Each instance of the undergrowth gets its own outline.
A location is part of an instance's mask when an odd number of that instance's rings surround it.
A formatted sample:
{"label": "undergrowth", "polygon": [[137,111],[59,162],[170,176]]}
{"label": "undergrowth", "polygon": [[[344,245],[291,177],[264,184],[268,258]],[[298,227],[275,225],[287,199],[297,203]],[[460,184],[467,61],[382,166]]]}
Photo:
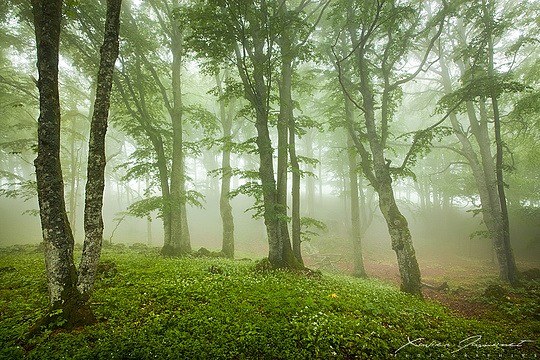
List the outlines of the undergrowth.
{"label": "undergrowth", "polygon": [[7,359],[316,359],[458,358],[538,358],[538,337],[530,327],[509,326],[454,317],[443,307],[402,293],[390,286],[375,280],[364,280],[335,275],[309,276],[305,273],[284,271],[255,271],[255,262],[229,260],[218,258],[162,258],[156,251],[146,249],[106,248],[102,257],[106,270],[100,273],[92,299],[92,306],[99,324],[69,332],[47,330],[31,340],[24,340],[27,330],[47,310],[47,292],[42,253],[25,249],[0,251],[0,358]]}

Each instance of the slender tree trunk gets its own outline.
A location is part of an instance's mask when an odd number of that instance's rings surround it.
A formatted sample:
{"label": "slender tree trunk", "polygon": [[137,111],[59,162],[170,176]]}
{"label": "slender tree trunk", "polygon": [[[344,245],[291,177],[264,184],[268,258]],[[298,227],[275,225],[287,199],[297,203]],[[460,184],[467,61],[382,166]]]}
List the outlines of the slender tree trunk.
{"label": "slender tree trunk", "polygon": [[300,182],[301,178],[300,173],[300,168],[296,152],[295,130],[296,126],[295,120],[293,116],[291,116],[289,126],[289,150],[291,162],[292,174],[292,188],[291,192],[292,196],[292,242],[293,252],[297,260],[303,265],[303,261],[301,249],[301,227],[300,204]]}
{"label": "slender tree trunk", "polygon": [[[232,172],[231,163],[231,153],[229,144],[225,143],[223,146],[221,163],[222,171],[220,198],[220,213],[222,220],[222,253],[227,257],[234,258],[234,221],[229,196],[231,185]],[[222,126],[223,136],[226,142],[232,141],[231,137],[232,133],[232,118],[227,114],[224,101],[221,97],[223,96],[223,92],[221,80],[218,73],[216,76],[216,83],[218,88],[220,111],[220,117]]]}
{"label": "slender tree trunk", "polygon": [[277,201],[276,206],[279,235],[281,239],[282,249],[281,251],[284,253],[291,250],[290,238],[288,228],[287,211],[288,207],[287,202],[288,174],[288,117],[285,109],[287,105],[284,104],[283,93],[285,84],[280,84],[280,111],[277,124],[278,140],[277,178]]}
{"label": "slender tree trunk", "polygon": [[103,237],[103,220],[102,216],[103,200],[103,194],[105,186],[105,168],[106,164],[105,149],[105,141],[106,135],[114,68],[119,50],[119,36],[121,0],[108,0],[104,40],[101,50],[101,57],[97,82],[96,95],[90,133],[87,174],[87,181],[85,195],[85,208],[84,221],[85,237],[81,262],[79,267],[78,288],[84,297],[88,298],[93,286],[98,263],[100,256]]}
{"label": "slender tree trunk", "polygon": [[323,197],[323,185],[322,158],[322,148],[323,147],[319,146],[318,151],[318,201],[318,206],[322,208],[324,200]]}
{"label": "slender tree trunk", "polygon": [[367,276],[364,265],[362,250],[362,240],[360,216],[358,179],[357,166],[357,159],[356,150],[349,134],[347,135],[349,179],[350,185],[351,233],[353,248],[353,260],[354,266],[353,275],[356,277],[365,277]]}
{"label": "slender tree trunk", "polygon": [[77,200],[77,187],[78,171],[79,163],[78,150],[76,150],[75,141],[75,135],[76,129],[75,125],[76,123],[74,118],[72,121],[70,141],[70,168],[69,191],[69,213],[68,219],[70,224],[72,228],[73,237],[75,238],[76,232],[76,222]]}
{"label": "slender tree trunk", "polygon": [[[314,168],[311,164],[307,166],[307,171],[311,173],[306,179],[306,203],[307,213],[308,217],[314,217],[315,188],[315,179]],[[312,130],[308,130],[304,137],[306,146],[305,149],[307,157],[312,158],[314,157],[313,146],[313,139]]]}
{"label": "slender tree trunk", "polygon": [[170,197],[171,225],[171,237],[169,245],[163,245],[162,254],[175,256],[188,254],[191,250],[190,238],[187,226],[187,218],[185,202],[186,201],[185,178],[185,169],[183,149],[183,118],[181,84],[181,73],[183,50],[183,36],[181,32],[180,27],[176,20],[172,20],[172,30],[171,47],[173,59],[172,66],[172,82],[173,104],[170,113],[173,131],[173,150],[170,183]]}
{"label": "slender tree trunk", "polygon": [[153,238],[152,233],[152,219],[151,215],[147,215],[146,219],[147,231],[147,244],[150,245],[151,245],[153,241],[152,238]]}
{"label": "slender tree trunk", "polygon": [[[509,221],[503,173],[503,141],[501,135],[501,126],[497,94],[495,92],[493,84],[490,95],[492,103],[496,149],[496,174],[498,197],[500,209],[500,216],[498,223],[499,225],[497,241],[495,245],[495,249],[499,264],[501,279],[513,285],[517,284],[517,269],[510,241]],[[494,81],[495,76],[494,65],[494,52],[492,28],[493,17],[490,13],[486,0],[483,0],[484,16],[486,20],[488,55],[488,76]]]}
{"label": "slender tree trunk", "polygon": [[[71,225],[74,238],[76,238],[77,220],[77,214],[79,194],[81,179],[79,175],[82,155],[80,153],[81,149],[75,150],[75,142],[72,136],[71,142],[71,155],[72,153],[71,164],[72,182],[70,186],[70,191],[69,220]],[[91,86],[92,86],[89,98],[90,103],[89,111],[87,116],[89,124],[91,123],[94,110],[94,104],[96,93],[95,85],[93,81]],[[72,135],[75,133],[75,122],[73,122],[72,131]]]}
{"label": "slender tree trunk", "polygon": [[494,115],[494,123],[496,147],[496,163],[497,185],[501,211],[498,223],[499,227],[497,241],[495,245],[495,249],[499,265],[500,275],[501,280],[505,281],[513,285],[517,284],[517,268],[510,241],[509,217],[506,199],[503,172],[503,142],[501,137],[500,120],[498,105],[498,100],[496,96],[492,96],[492,103]]}
{"label": "slender tree trunk", "polygon": [[[366,198],[366,194],[364,192],[363,178],[357,174],[358,184],[358,190],[360,205],[360,233],[363,238],[363,234],[364,235],[371,224],[372,218],[372,214],[368,207],[368,203]],[[352,147],[355,144],[351,144]],[[370,211],[369,214],[368,216],[368,211]]]}
{"label": "slender tree trunk", "polygon": [[[147,245],[151,245],[153,241],[152,228],[152,218],[151,214],[148,214],[146,218],[147,232]],[[145,182],[146,192],[149,192],[150,184],[150,176],[146,176]]]}
{"label": "slender tree trunk", "polygon": [[168,253],[164,253],[163,250],[166,249],[172,248],[171,235],[171,206],[168,170],[166,157],[165,156],[164,148],[162,140],[160,136],[152,133],[152,131],[147,131],[156,152],[158,173],[160,184],[162,203],[161,214],[164,232],[164,245],[162,250],[162,254],[169,255]]}
{"label": "slender tree trunk", "polygon": [[[292,171],[292,207],[291,211],[292,219],[292,252],[299,264],[303,264],[301,252],[300,219],[300,171],[298,161],[296,154],[295,129],[296,124],[294,119],[292,95],[293,53],[291,34],[288,30],[284,30],[280,38],[281,60],[281,79],[279,88],[280,104],[280,111],[278,121],[278,190],[280,202],[280,206],[284,208],[283,213],[287,215],[287,154],[290,155]],[[288,234],[287,221],[282,221],[284,248],[284,253],[291,251],[291,247]],[[287,6],[285,2],[282,7],[283,12],[287,12]]]}

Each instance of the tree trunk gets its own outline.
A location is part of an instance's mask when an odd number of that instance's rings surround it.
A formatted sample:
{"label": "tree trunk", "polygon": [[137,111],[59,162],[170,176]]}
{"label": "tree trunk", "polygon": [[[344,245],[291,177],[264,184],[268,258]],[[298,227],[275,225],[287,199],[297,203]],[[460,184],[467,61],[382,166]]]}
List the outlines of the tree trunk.
{"label": "tree trunk", "polygon": [[513,285],[517,285],[517,268],[510,241],[509,218],[505,192],[505,188],[503,176],[503,142],[501,137],[500,120],[498,105],[498,99],[492,94],[492,103],[494,115],[494,126],[496,146],[496,167],[497,187],[500,204],[500,216],[498,220],[498,232],[497,241],[495,244],[495,250],[499,265],[499,273],[501,280],[505,281]]}
{"label": "tree trunk", "polygon": [[269,249],[268,259],[273,268],[287,267],[294,268],[302,267],[293,255],[288,234],[282,224],[286,218],[286,209],[280,206],[279,195],[274,177],[273,150],[268,128],[269,96],[268,72],[269,72],[268,56],[265,52],[266,41],[266,37],[261,38],[257,31],[252,30],[252,48],[249,55],[253,65],[253,70],[246,68],[245,63],[245,55],[239,47],[235,47],[236,62],[243,85],[245,96],[256,112],[255,126],[257,131],[256,143],[258,148],[260,162],[259,167],[259,176],[261,181],[263,204],[264,209],[263,215],[268,237]]}
{"label": "tree trunk", "polygon": [[46,1],[32,0],[37,50],[37,64],[39,76],[38,82],[40,111],[38,122],[38,154],[35,162],[38,197],[43,238],[45,246],[45,260],[51,310],[62,310],[58,315],[47,316],[35,325],[34,330],[39,330],[40,326],[59,316],[66,320],[65,328],[93,322],[95,318],[83,300],[77,288],[77,275],[73,259],[73,251],[74,241],[66,211],[60,156],[60,103],[58,87],[58,67],[62,4],[61,0]]}
{"label": "tree trunk", "polygon": [[285,101],[283,98],[284,87],[287,85],[280,84],[280,110],[277,125],[278,139],[277,174],[277,196],[276,211],[279,233],[281,240],[282,248],[282,252],[290,251],[291,247],[288,226],[287,207],[288,159],[288,118]]}
{"label": "tree trunk", "polygon": [[177,22],[171,15],[172,26],[171,47],[173,60],[172,65],[172,83],[173,105],[170,111],[173,133],[173,149],[170,182],[170,197],[171,237],[169,245],[163,245],[162,254],[173,256],[184,255],[191,252],[191,247],[188,228],[187,230],[187,218],[185,202],[186,201],[185,180],[185,169],[183,149],[183,118],[181,84],[181,73],[183,50],[183,35]]}
{"label": "tree trunk", "polygon": [[76,150],[75,141],[75,136],[76,128],[75,126],[76,122],[73,118],[71,125],[70,148],[70,162],[69,195],[69,208],[68,219],[70,224],[72,228],[72,232],[74,239],[76,236],[76,223],[77,201],[77,183],[79,178],[78,173],[79,164],[78,162],[79,158],[78,154],[80,153]]}
{"label": "tree trunk", "polygon": [[[315,176],[314,172],[315,170],[312,165],[308,165],[306,170],[310,173],[306,179],[306,202],[307,216],[314,218],[315,187]],[[314,157],[313,146],[313,130],[309,129],[304,137],[305,141],[305,146],[306,156],[310,159]]]}
{"label": "tree trunk", "polygon": [[379,177],[378,191],[379,197],[379,207],[386,221],[390,236],[393,249],[396,253],[401,280],[401,290],[411,294],[421,296],[421,279],[420,272],[415,253],[410,232],[407,221],[398,209],[391,184],[391,177],[387,170],[383,169],[378,169]]}
{"label": "tree trunk", "polygon": [[372,200],[373,194],[374,193],[370,192],[371,197],[367,198],[364,190],[363,180],[362,176],[358,176],[358,191],[360,203],[360,226],[361,224],[360,233],[362,238],[371,224],[373,219],[373,213],[370,207]]}
{"label": "tree trunk", "polygon": [[[227,257],[234,258],[234,220],[230,203],[229,194],[231,186],[232,171],[231,166],[231,152],[228,142],[232,141],[231,137],[232,133],[232,117],[226,112],[225,103],[222,98],[223,94],[222,84],[218,73],[216,75],[216,84],[218,88],[220,111],[220,117],[224,139],[227,143],[223,144],[221,165],[222,171],[220,198],[220,213],[222,221],[222,253]],[[226,71],[225,76],[228,76]]]}
{"label": "tree trunk", "polygon": [[[81,149],[75,149],[75,139],[72,135],[76,132],[75,126],[76,122],[74,120],[72,128],[71,149],[71,169],[72,177],[70,187],[69,210],[69,220],[74,238],[75,239],[77,238],[76,234],[77,224],[77,213],[80,187],[81,183],[81,177],[79,175],[81,164],[82,155],[80,153]],[[87,116],[88,122],[91,123],[92,118],[94,111],[94,104],[96,93],[95,85],[93,81],[91,86],[92,86],[89,98],[90,102],[89,110]]]}
{"label": "tree trunk", "polygon": [[294,268],[301,267],[292,252],[288,233],[283,233],[282,220],[284,215],[280,205],[277,200],[278,196],[274,176],[273,163],[273,159],[272,155],[273,151],[268,129],[268,117],[263,113],[258,112],[256,124],[257,132],[257,143],[259,152],[260,162],[259,173],[262,186],[264,209],[264,219],[267,231],[269,246],[269,261],[274,268],[280,268],[287,267]]}
{"label": "tree trunk", "polygon": [[291,162],[292,174],[292,188],[291,192],[292,198],[292,242],[293,252],[297,260],[303,265],[303,261],[301,249],[301,227],[300,204],[300,179],[301,179],[298,159],[296,153],[296,148],[295,133],[296,123],[293,115],[291,116],[289,126],[289,150]]}
{"label": "tree trunk", "polygon": [[151,246],[153,241],[152,238],[152,217],[151,215],[147,215],[146,219],[147,233],[147,243],[150,247]]}
{"label": "tree trunk", "polygon": [[277,220],[278,212],[276,211],[277,203],[276,185],[274,177],[273,163],[273,159],[272,155],[273,151],[268,130],[268,120],[264,113],[258,112],[256,121],[257,137],[256,141],[258,148],[260,161],[259,170],[259,174],[261,181],[263,197],[264,215],[264,221],[266,226],[269,245],[269,260],[272,265],[276,267],[281,267],[285,266],[285,260],[282,253],[282,240],[279,229],[279,223]]}
{"label": "tree trunk", "polygon": [[[388,131],[389,115],[384,115],[385,111],[381,111],[382,115],[380,128],[378,130],[375,117],[374,87],[371,83],[370,72],[363,46],[356,46],[359,42],[352,27],[349,31],[352,41],[359,78],[359,89],[362,96],[362,107],[366,129],[366,135],[369,143],[370,155],[363,146],[350,121],[347,126],[350,135],[362,158],[361,167],[379,196],[379,207],[386,221],[393,249],[396,253],[401,280],[401,290],[421,297],[421,276],[414,249],[408,223],[396,204],[390,171],[390,165],[385,158],[385,148]],[[386,102],[380,105],[383,110],[389,106]],[[372,172],[367,164],[372,164]],[[388,82],[385,82],[385,91]]]}
{"label": "tree trunk", "polygon": [[353,275],[356,277],[361,277],[363,278],[367,276],[364,265],[362,250],[362,240],[360,216],[358,179],[357,166],[357,160],[356,149],[353,148],[352,140],[349,134],[347,134],[347,144],[350,189],[351,227],[351,233],[353,248],[353,260],[354,266]]}
{"label": "tree trunk", "polygon": [[[300,171],[298,161],[296,154],[295,129],[295,121],[293,111],[292,91],[293,55],[292,42],[290,34],[288,30],[284,30],[280,39],[281,59],[281,79],[279,88],[280,106],[280,111],[278,121],[278,190],[280,202],[280,207],[283,207],[283,215],[287,215],[287,154],[290,155],[292,171],[292,207],[291,211],[292,219],[292,252],[299,264],[303,264],[301,252],[300,219]],[[288,233],[283,233],[284,252],[291,251],[291,247],[288,232],[286,217],[282,221],[282,231]],[[282,12],[287,12],[286,3],[283,3]],[[289,143],[287,143],[287,134],[289,137]]]}
{"label": "tree trunk", "polygon": [[[510,241],[509,221],[503,174],[503,141],[501,135],[501,126],[497,94],[495,92],[493,83],[490,96],[492,103],[496,151],[496,176],[498,196],[500,211],[498,234],[495,249],[499,264],[500,274],[501,279],[513,285],[517,284],[517,269]],[[494,64],[493,28],[493,16],[489,10],[486,0],[483,0],[483,6],[485,21],[485,25],[487,29],[488,75],[493,81],[495,77]]]}
{"label": "tree trunk", "polygon": [[[455,115],[450,115],[450,119],[456,135],[462,147],[461,152],[465,157],[472,171],[480,198],[483,220],[493,244],[494,250],[498,258],[501,279],[512,282],[506,274],[516,273],[512,251],[506,236],[504,217],[498,193],[497,165],[494,166],[489,133],[488,122],[485,106],[485,100],[481,99],[479,120],[473,102],[467,102],[466,107],[471,130],[478,147],[478,155],[470,140],[464,133]],[[439,61],[441,66],[442,80],[445,92],[452,93],[451,77],[444,56],[441,56]],[[461,63],[460,67],[462,74],[466,71],[466,63]],[[463,36],[464,36],[464,28],[459,28]],[[496,112],[494,108],[494,116]]]}
{"label": "tree trunk", "polygon": [[162,202],[161,214],[164,232],[164,245],[161,251],[163,255],[171,256],[167,251],[172,248],[171,237],[171,206],[168,170],[163,143],[163,142],[159,134],[155,134],[151,131],[147,129],[147,133],[151,141],[156,152],[158,173],[161,192]]}
{"label": "tree trunk", "polygon": [[102,216],[103,198],[105,183],[105,167],[106,163],[105,150],[105,140],[106,136],[114,67],[119,51],[119,36],[121,0],[107,0],[107,11],[103,44],[101,48],[101,58],[97,80],[96,95],[90,133],[87,172],[87,181],[85,193],[85,208],[84,221],[85,237],[81,261],[79,269],[78,288],[84,298],[88,298],[94,283],[95,275],[100,256],[103,237],[103,220]]}

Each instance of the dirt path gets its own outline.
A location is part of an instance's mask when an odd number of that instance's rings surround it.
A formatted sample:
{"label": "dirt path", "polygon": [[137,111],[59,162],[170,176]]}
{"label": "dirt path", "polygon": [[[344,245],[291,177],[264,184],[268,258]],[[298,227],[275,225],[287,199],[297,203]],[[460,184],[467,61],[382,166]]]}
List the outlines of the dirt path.
{"label": "dirt path", "polygon": [[[439,303],[449,308],[452,313],[467,318],[489,318],[491,313],[495,310],[492,305],[484,301],[480,301],[479,297],[488,285],[497,281],[498,271],[497,266],[490,261],[453,257],[437,258],[430,256],[429,262],[423,259],[419,261],[423,283],[438,286],[446,282],[449,288],[443,292],[423,287],[423,294],[426,299]],[[368,276],[391,283],[398,287],[400,283],[399,273],[395,259],[387,259],[377,260],[366,257],[365,266]],[[346,261],[341,257],[323,256],[322,260],[318,258],[306,259],[307,266],[319,267],[323,270],[335,271],[352,274],[353,267],[351,263]],[[520,269],[532,268],[535,264],[525,264],[520,264]]]}

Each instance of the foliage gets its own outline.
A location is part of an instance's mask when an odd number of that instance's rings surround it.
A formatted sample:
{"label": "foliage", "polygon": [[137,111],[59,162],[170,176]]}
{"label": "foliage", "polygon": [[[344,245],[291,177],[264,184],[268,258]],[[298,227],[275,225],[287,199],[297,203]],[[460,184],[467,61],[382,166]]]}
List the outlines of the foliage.
{"label": "foliage", "polygon": [[462,112],[466,111],[465,104],[469,101],[477,101],[481,98],[487,98],[492,96],[498,97],[503,94],[510,93],[523,92],[529,88],[521,82],[512,80],[507,76],[498,75],[493,77],[486,76],[478,76],[468,75],[469,80],[465,80],[463,86],[453,92],[442,97],[438,104],[440,113],[448,111],[453,111],[458,110]]}
{"label": "foliage", "polygon": [[416,131],[411,133],[406,133],[398,137],[398,139],[404,138],[410,140],[412,144],[408,152],[402,165],[398,168],[391,168],[394,176],[410,176],[416,178],[413,172],[409,169],[416,164],[418,159],[426,156],[432,150],[434,141],[440,142],[445,137],[453,134],[453,129],[445,126],[438,126]]}
{"label": "foliage", "polygon": [[151,212],[162,209],[163,202],[161,196],[153,196],[135,202],[129,205],[127,211],[128,214],[136,217],[143,218],[149,215]]}
{"label": "foliage", "polygon": [[[498,346],[469,346],[459,350],[460,342],[472,336],[481,336],[480,344],[509,344],[532,338],[534,328],[527,329],[462,319],[453,316],[441,307],[404,294],[381,282],[325,274],[314,278],[301,272],[273,271],[255,272],[253,262],[210,258],[188,259],[161,258],[156,251],[105,248],[103,256],[108,263],[115,262],[117,271],[113,276],[101,276],[97,282],[93,298],[94,311],[100,320],[98,324],[71,332],[54,332],[47,330],[41,335],[30,340],[22,340],[28,328],[48,306],[42,256],[32,247],[20,249],[1,249],[0,260],[0,273],[0,358],[4,359],[151,359],[181,358],[198,359],[261,359],[366,358],[375,359],[400,358],[491,357],[504,358],[534,355],[533,343],[517,348]],[[418,339],[423,344],[441,344],[441,346],[405,346],[408,340]]]}
{"label": "foliage", "polygon": [[302,217],[300,221],[301,225],[301,237],[302,241],[308,241],[315,237],[320,236],[322,231],[323,233],[328,229],[325,223],[319,220],[309,217]]}
{"label": "foliage", "polygon": [[244,195],[253,197],[255,200],[254,205],[246,209],[245,212],[250,211],[254,211],[252,218],[257,219],[262,218],[264,213],[263,198],[263,191],[261,183],[258,181],[253,181],[253,180],[245,183],[230,191],[228,197],[233,198],[239,195]]}
{"label": "foliage", "polygon": [[[15,198],[20,198],[26,201],[33,199],[37,196],[36,182],[32,180],[25,180],[17,179],[20,181],[14,181],[9,183],[1,184],[0,187],[0,197]],[[5,172],[0,171],[0,176],[7,178],[13,178],[14,176]]]}
{"label": "foliage", "polygon": [[[148,216],[154,211],[159,210],[161,211],[163,207],[163,198],[160,196],[151,196],[134,202],[128,206],[126,213],[130,215],[135,217],[144,218]],[[187,204],[201,208],[203,207],[204,195],[197,191],[193,190],[187,190],[183,195],[183,201]]]}

